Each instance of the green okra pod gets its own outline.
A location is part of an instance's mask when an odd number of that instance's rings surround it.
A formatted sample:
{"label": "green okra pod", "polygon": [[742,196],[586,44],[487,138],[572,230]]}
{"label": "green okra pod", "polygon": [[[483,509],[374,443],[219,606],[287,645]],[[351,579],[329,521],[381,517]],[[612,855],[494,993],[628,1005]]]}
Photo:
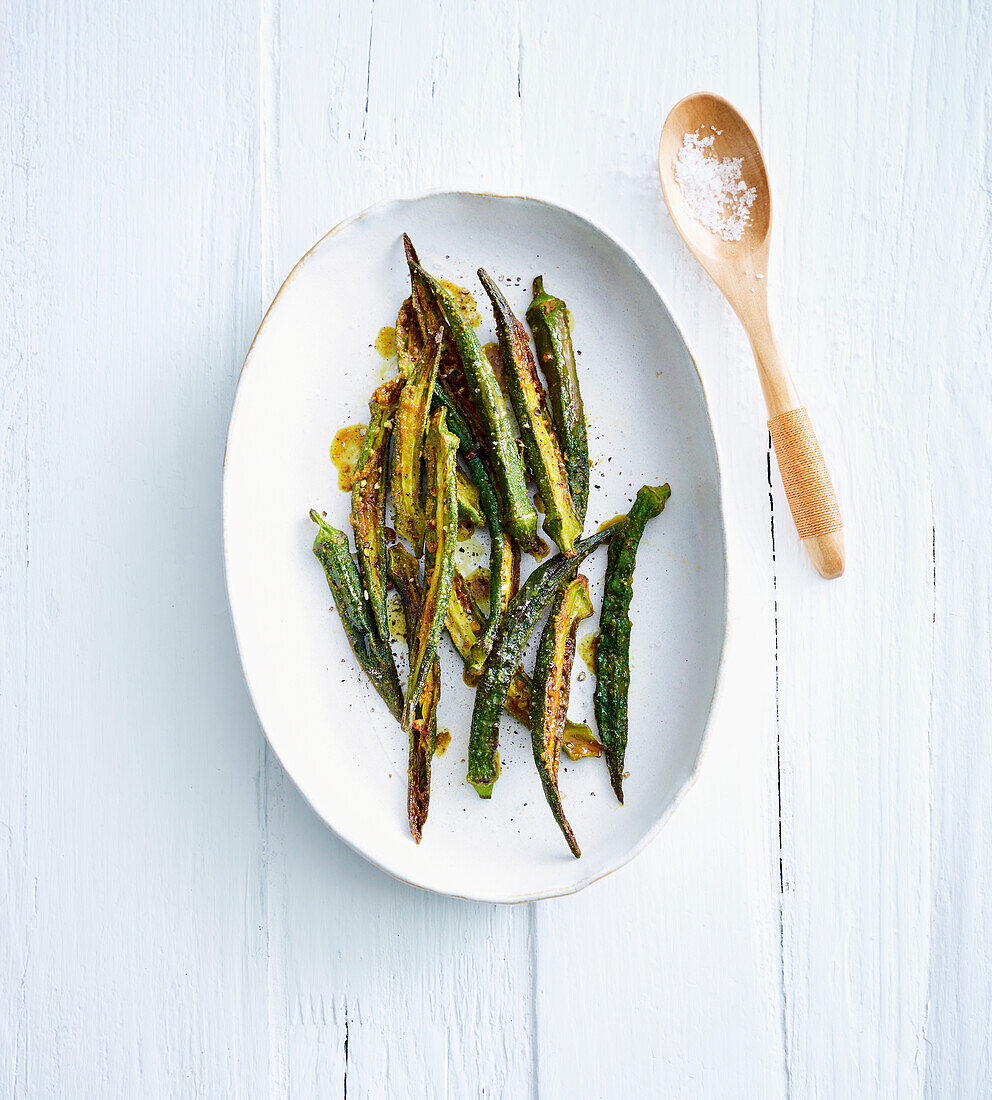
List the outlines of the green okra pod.
{"label": "green okra pod", "polygon": [[473,402],[471,390],[459,352],[445,327],[444,316],[427,278],[419,264],[419,258],[409,237],[404,234],[404,248],[410,274],[412,292],[410,302],[414,325],[408,327],[407,318],[403,317],[405,340],[409,331],[409,340],[425,341],[438,328],[445,329],[439,375],[459,411],[478,437],[481,431],[479,414]]}
{"label": "green okra pod", "polygon": [[545,406],[545,398],[525,329],[512,312],[502,293],[487,272],[480,268],[478,276],[493,305],[505,379],[520,429],[528,461],[545,509],[544,528],[565,555],[571,555],[576,541],[581,536],[582,526],[573,503],[562,453]]}
{"label": "green okra pod", "polygon": [[421,498],[421,473],[423,444],[440,357],[442,332],[439,328],[424,345],[400,392],[395,418],[393,458],[390,488],[397,531],[411,542],[419,556],[423,545],[425,522],[424,504]]}
{"label": "green okra pod", "polygon": [[405,387],[403,378],[394,378],[384,383],[375,390],[370,401],[370,422],[364,435],[353,478],[351,520],[355,535],[359,566],[379,638],[388,648],[389,636],[386,603],[385,523],[387,462],[392,426],[398,402]]}
{"label": "green okra pod", "polygon": [[442,407],[446,410],[447,426],[458,437],[460,450],[479,495],[479,505],[485,518],[490,537],[490,612],[483,629],[474,645],[469,663],[470,672],[480,673],[497,634],[505,609],[516,590],[519,579],[519,551],[503,528],[500,507],[479,443],[443,385],[435,387],[434,400],[435,408]]}
{"label": "green okra pod", "polygon": [[412,298],[408,298],[403,303],[398,313],[395,331],[395,340],[399,375],[404,378],[410,375],[423,349],[424,341]]}
{"label": "green okra pod", "polygon": [[[486,626],[486,617],[481,612],[472,597],[468,582],[456,566],[448,612],[445,624],[453,645],[466,665],[466,678],[473,683],[477,683],[477,675],[472,672],[471,659],[473,649]],[[529,729],[532,692],[532,678],[519,665],[513,670],[504,705],[505,712]],[[563,740],[564,749],[573,760],[584,756],[599,755],[601,747],[587,724],[566,719]]]}
{"label": "green okra pod", "polygon": [[577,858],[581,856],[581,851],[563,809],[558,784],[559,763],[570,692],[570,680],[576,647],[575,636],[579,622],[593,614],[587,577],[578,574],[552,602],[548,620],[543,631],[536,660],[530,716],[534,757],[546,799],[573,855]]}
{"label": "green okra pod", "polygon": [[443,408],[432,415],[427,433],[424,451],[427,474],[429,510],[426,528],[427,555],[423,605],[415,633],[410,638],[410,669],[406,699],[403,712],[403,727],[409,732],[413,723],[414,709],[434,660],[450,599],[457,534],[457,505],[454,473],[458,440],[446,427],[445,412]]}
{"label": "green okra pod", "polygon": [[461,468],[456,466],[456,489],[459,523],[473,529],[483,526],[485,522],[480,503],[479,489],[469,477]]}
{"label": "green okra pod", "polygon": [[670,486],[666,484],[658,487],[645,486],[640,489],[623,530],[610,544],[605,584],[605,592],[600,614],[600,632],[596,652],[596,685],[594,693],[595,714],[599,735],[604,747],[612,786],[619,802],[623,803],[623,769],[628,733],[628,694],[630,678],[630,641],[631,625],[629,611],[632,595],[632,582],[638,546],[648,520],[660,514],[670,495]]}
{"label": "green okra pod", "polygon": [[[437,726],[436,715],[440,694],[440,664],[436,655],[421,692],[415,703],[412,725],[409,734],[408,795],[408,818],[411,834],[418,844],[421,840],[429,809],[431,772],[431,760],[435,750]],[[390,546],[388,556],[388,574],[399,594],[407,624],[407,638],[413,640],[423,609],[423,594],[420,578],[419,562],[401,544]]]}
{"label": "green okra pod", "polygon": [[538,276],[533,283],[533,299],[525,314],[533,335],[539,364],[547,382],[547,403],[561,450],[571,495],[579,521],[584,522],[588,500],[590,472],[587,430],[568,318],[566,303],[545,291],[542,276]]}
{"label": "green okra pod", "polygon": [[570,581],[582,560],[600,546],[614,538],[622,531],[627,521],[623,518],[577,543],[572,557],[559,554],[545,562],[532,572],[510,603],[494,647],[489,656],[477,689],[471,724],[468,763],[468,778],[481,797],[490,797],[500,771],[498,747],[500,713],[504,705],[512,677],[536,622],[552,598]]}
{"label": "green okra pod", "polygon": [[536,535],[537,515],[527,491],[524,467],[511,427],[509,418],[495,374],[473,328],[461,313],[453,296],[439,281],[417,264],[411,262],[411,271],[429,290],[442,317],[448,334],[463,367],[482,440],[491,464],[491,474],[503,507],[503,520],[510,534],[525,546],[531,546]]}
{"label": "green okra pod", "polygon": [[328,523],[317,511],[312,509],[309,515],[319,528],[313,545],[313,552],[322,565],[340,618],[350,644],[362,668],[393,715],[400,719],[403,707],[402,693],[390,647],[379,635],[363,593],[363,586],[356,563],[351,554],[348,536]]}

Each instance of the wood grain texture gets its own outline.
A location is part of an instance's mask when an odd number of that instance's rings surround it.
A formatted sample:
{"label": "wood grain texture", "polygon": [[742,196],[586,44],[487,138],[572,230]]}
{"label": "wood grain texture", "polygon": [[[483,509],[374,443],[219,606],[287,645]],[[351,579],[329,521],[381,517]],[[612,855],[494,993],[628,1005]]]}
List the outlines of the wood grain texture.
{"label": "wood grain texture", "polygon": [[[986,1096],[992,1093],[992,934],[985,910],[992,877],[992,664],[990,558],[992,271],[992,8],[987,2],[879,4],[632,2],[610,12],[555,3],[262,0],[260,6],[37,2],[0,13],[9,62],[0,73],[0,794],[0,1086],[6,1096],[679,1096],[684,1097]],[[437,186],[532,192],[588,212],[631,246],[665,293],[697,359],[712,405],[725,485],[734,620],[721,709],[698,781],[657,841],[634,864],[576,897],[514,909],[471,905],[419,893],[375,871],[325,830],[266,749],[244,689],[228,620],[221,565],[220,459],[238,369],[265,305],[300,254],[338,220],[375,200]],[[661,122],[676,99],[704,87],[728,96],[753,123],[767,159],[775,206],[769,296],[778,336],[827,454],[848,528],[848,573],[830,585],[815,577],[789,521],[745,337],[729,308],[681,243],[659,196],[655,158]]]}
{"label": "wood grain texture", "polygon": [[[961,782],[962,766],[979,785],[988,774],[988,744],[976,753],[968,711],[989,729],[988,608],[976,619],[968,598],[935,584],[934,547],[955,547],[949,573],[971,576],[988,540],[984,531],[965,535],[975,484],[987,481],[988,462],[978,423],[988,424],[988,371],[973,369],[989,316],[988,157],[987,111],[992,84],[989,58],[975,53],[976,42],[988,37],[988,10],[952,11],[940,3],[885,9],[851,3],[827,17],[815,3],[762,11],[762,132],[777,201],[778,319],[828,454],[851,534],[848,576],[836,585],[809,585],[799,550],[783,532],[784,500],[775,486],[785,905],[786,1015],[790,1082],[795,1095],[985,1095],[992,1085],[988,1053],[988,932],[961,919],[988,880],[987,799]],[[947,392],[967,397],[968,421],[941,400]],[[973,457],[952,474],[961,445]],[[984,974],[976,988],[965,957]],[[827,80],[844,94],[824,95]],[[773,93],[790,80],[790,96]]]}
{"label": "wood grain texture", "polygon": [[13,46],[3,80],[4,255],[3,498],[2,754],[0,804],[4,929],[0,936],[0,1080],[7,1096],[148,1095],[247,1094],[266,1071],[266,1000],[257,901],[260,880],[256,785],[263,744],[243,687],[228,621],[220,549],[220,463],[234,380],[261,305],[255,198],[257,151],[257,24],[235,3],[201,11],[167,4],[79,6],[42,2],[4,8],[4,43]]}

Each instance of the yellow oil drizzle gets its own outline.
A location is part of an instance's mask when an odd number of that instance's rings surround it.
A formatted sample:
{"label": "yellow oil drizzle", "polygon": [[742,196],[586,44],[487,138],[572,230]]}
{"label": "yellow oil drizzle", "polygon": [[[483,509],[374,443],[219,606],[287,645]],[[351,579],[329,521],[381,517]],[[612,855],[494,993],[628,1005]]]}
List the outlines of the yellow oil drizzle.
{"label": "yellow oil drizzle", "polygon": [[440,279],[441,284],[454,298],[459,311],[465,319],[473,328],[481,325],[482,319],[473,295],[470,291],[448,280]]}
{"label": "yellow oil drizzle", "polygon": [[375,349],[383,359],[390,359],[396,356],[396,331],[394,327],[390,326],[385,326],[380,329],[375,341]]}
{"label": "yellow oil drizzle", "polygon": [[344,427],[336,433],[330,449],[330,458],[338,472],[338,488],[344,491],[351,491],[352,481],[363,440],[364,426],[357,424]]}
{"label": "yellow oil drizzle", "polygon": [[437,732],[435,743],[435,750],[438,755],[443,755],[452,741],[452,735],[448,729],[442,729]]}
{"label": "yellow oil drizzle", "polygon": [[581,638],[578,644],[578,652],[584,662],[591,671],[595,672],[595,666],[599,635],[599,632],[592,632]]}

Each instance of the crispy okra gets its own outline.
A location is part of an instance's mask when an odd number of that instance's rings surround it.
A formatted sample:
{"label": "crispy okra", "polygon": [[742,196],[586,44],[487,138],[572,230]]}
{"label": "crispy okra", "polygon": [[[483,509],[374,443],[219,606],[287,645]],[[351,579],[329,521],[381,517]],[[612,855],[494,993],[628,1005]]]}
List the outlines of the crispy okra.
{"label": "crispy okra", "polygon": [[504,374],[526,453],[545,511],[544,528],[565,555],[570,556],[582,529],[571,495],[562,454],[545,406],[545,398],[525,329],[512,312],[502,293],[487,272],[480,268],[478,276],[493,305]]}
{"label": "crispy okra", "polygon": [[385,520],[386,498],[386,476],[390,441],[397,404],[405,387],[403,378],[393,378],[375,389],[370,402],[370,422],[363,439],[352,484],[351,523],[355,533],[358,562],[379,639],[388,646],[389,637],[386,604]]}
{"label": "crispy okra", "polygon": [[363,586],[356,563],[351,553],[348,535],[329,524],[316,510],[312,508],[309,515],[318,528],[313,547],[314,554],[321,563],[339,615],[348,640],[362,668],[392,714],[399,720],[403,709],[402,693],[390,647],[379,635],[363,591]]}
{"label": "crispy okra", "polygon": [[450,598],[457,533],[457,506],[454,471],[458,440],[446,427],[445,412],[443,407],[431,416],[424,449],[427,478],[429,510],[426,526],[426,543],[427,559],[425,565],[424,600],[416,631],[410,638],[410,670],[407,693],[403,713],[403,726],[408,732],[412,727],[415,706],[434,661]]}
{"label": "crispy okra", "polygon": [[560,446],[572,498],[579,521],[584,522],[588,499],[590,471],[587,432],[566,303],[545,291],[542,276],[538,276],[533,283],[533,299],[525,315],[533,335],[539,364],[547,382],[547,404]]}
{"label": "crispy okra", "polygon": [[519,550],[503,529],[500,507],[479,443],[466,422],[461,416],[445,387],[439,384],[434,393],[435,407],[445,407],[448,427],[458,437],[460,450],[479,495],[479,505],[485,518],[490,537],[490,606],[488,618],[476,642],[468,663],[471,671],[476,674],[480,673],[499,628],[505,608],[516,591],[519,581]]}
{"label": "crispy okra", "polygon": [[[408,798],[408,819],[412,837],[419,845],[429,810],[431,771],[431,760],[435,750],[436,738],[436,713],[440,695],[440,664],[436,655],[421,692],[414,705],[413,721],[409,733]],[[421,584],[419,562],[401,544],[390,546],[388,557],[388,574],[399,594],[406,620],[408,640],[414,638],[423,609],[423,592]]]}
{"label": "crispy okra", "polygon": [[600,614],[600,631],[596,652],[596,685],[594,693],[595,715],[600,739],[604,746],[612,786],[619,802],[623,803],[623,771],[628,732],[628,694],[630,678],[630,645],[631,623],[629,616],[633,576],[638,546],[648,520],[660,514],[670,495],[670,487],[666,484],[658,487],[644,486],[639,491],[623,529],[610,544],[603,601]]}
{"label": "crispy okra", "polygon": [[491,475],[503,507],[503,519],[509,533],[524,546],[531,546],[536,535],[537,515],[527,491],[524,466],[494,372],[473,328],[461,313],[453,296],[437,279],[415,263],[411,263],[411,269],[422,287],[426,288],[443,319],[444,325],[462,365],[483,443],[491,465]]}
{"label": "crispy okra", "polygon": [[563,809],[558,784],[559,763],[570,692],[570,680],[575,653],[575,635],[579,622],[592,614],[587,577],[578,574],[552,602],[548,619],[542,634],[535,665],[530,717],[534,757],[546,799],[573,855],[577,858],[581,856],[581,851]]}
{"label": "crispy okra", "polygon": [[468,778],[482,798],[489,798],[500,772],[498,748],[500,716],[512,677],[536,622],[547,605],[571,579],[582,560],[600,546],[614,538],[626,526],[625,518],[576,543],[573,556],[556,555],[534,570],[510,603],[494,647],[490,654],[477,688],[470,733]]}
{"label": "crispy okra", "polygon": [[425,514],[421,486],[422,454],[425,434],[439,362],[442,333],[439,328],[424,345],[402,388],[395,416],[394,442],[390,488],[397,531],[411,542],[418,556],[422,550],[425,527]]}

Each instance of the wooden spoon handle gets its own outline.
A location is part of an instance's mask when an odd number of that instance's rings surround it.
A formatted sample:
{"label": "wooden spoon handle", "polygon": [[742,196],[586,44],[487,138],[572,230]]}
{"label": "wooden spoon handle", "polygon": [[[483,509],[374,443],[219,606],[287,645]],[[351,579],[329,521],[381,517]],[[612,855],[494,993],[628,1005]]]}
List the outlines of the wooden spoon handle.
{"label": "wooden spoon handle", "polygon": [[769,420],[768,424],[789,506],[799,535],[819,573],[827,579],[842,575],[844,568],[843,524],[832,483],[806,409],[798,407],[780,413]]}

